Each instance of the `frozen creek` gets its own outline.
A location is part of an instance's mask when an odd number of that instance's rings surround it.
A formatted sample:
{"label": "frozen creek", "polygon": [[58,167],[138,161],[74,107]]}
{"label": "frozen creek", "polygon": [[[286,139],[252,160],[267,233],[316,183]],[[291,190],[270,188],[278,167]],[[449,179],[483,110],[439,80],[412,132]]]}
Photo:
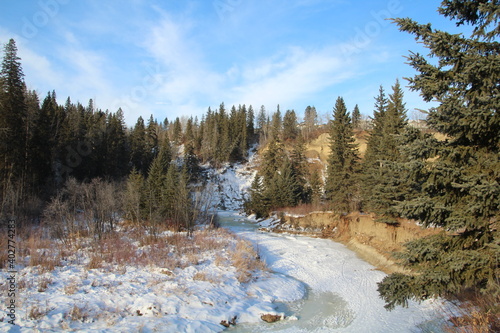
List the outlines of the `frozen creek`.
{"label": "frozen creek", "polygon": [[[228,330],[234,332],[440,332],[441,321],[439,312],[444,307],[440,301],[427,301],[420,304],[412,302],[408,308],[398,308],[389,312],[384,307],[384,302],[378,297],[377,282],[382,280],[385,274],[359,258],[343,245],[329,240],[300,236],[259,232],[257,224],[234,213],[221,213],[222,226],[229,228],[242,237],[252,241],[259,251],[261,257],[273,272],[279,273],[300,281],[306,287],[307,295],[303,300],[281,305],[282,311],[291,318],[274,324],[242,324]],[[290,294],[297,291],[290,290]]]}

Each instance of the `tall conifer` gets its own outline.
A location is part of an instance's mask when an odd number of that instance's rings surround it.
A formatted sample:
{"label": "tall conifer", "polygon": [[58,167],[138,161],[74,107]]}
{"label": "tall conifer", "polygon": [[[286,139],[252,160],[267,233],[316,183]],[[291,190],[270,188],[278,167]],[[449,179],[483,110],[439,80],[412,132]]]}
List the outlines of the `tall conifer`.
{"label": "tall conifer", "polygon": [[331,152],[328,161],[327,177],[326,181],[325,190],[327,197],[335,211],[343,213],[347,213],[356,209],[359,192],[358,188],[359,166],[358,146],[355,142],[351,119],[348,112],[342,97],[338,97],[333,112],[333,119],[330,130],[330,144]]}
{"label": "tall conifer", "polygon": [[457,25],[469,24],[475,27],[470,37],[459,34],[453,34],[433,29],[431,24],[420,24],[408,18],[395,20],[401,30],[412,34],[428,48],[433,58],[432,62],[420,54],[412,53],[408,58],[410,65],[418,71],[417,75],[409,80],[411,89],[419,91],[426,101],[436,100],[440,105],[430,110],[427,123],[433,129],[445,135],[448,139],[441,141],[428,139],[415,141],[410,152],[421,167],[418,171],[423,177],[421,194],[400,204],[399,209],[404,216],[418,220],[426,226],[432,225],[441,227],[450,232],[410,242],[400,257],[404,264],[418,273],[413,275],[391,274],[379,284],[379,291],[389,308],[399,305],[406,305],[409,299],[420,300],[449,293],[456,293],[466,288],[473,288],[482,293],[499,294],[500,242],[498,222],[500,218],[500,119],[498,111],[500,104],[500,45],[496,40],[500,34],[499,24],[500,6],[497,1],[448,0],[442,2],[439,12],[445,16],[456,21]]}

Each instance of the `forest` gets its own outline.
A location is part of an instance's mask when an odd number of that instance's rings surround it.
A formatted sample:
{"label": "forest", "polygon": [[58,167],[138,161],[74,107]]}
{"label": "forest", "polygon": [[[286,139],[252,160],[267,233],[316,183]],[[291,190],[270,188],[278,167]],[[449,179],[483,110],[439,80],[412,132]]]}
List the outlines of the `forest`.
{"label": "forest", "polygon": [[[441,227],[445,232],[408,243],[404,252],[396,254],[400,264],[417,274],[392,273],[379,283],[379,291],[388,309],[407,305],[408,301],[469,292],[484,296],[500,297],[500,239],[499,235],[500,201],[500,46],[499,5],[497,1],[444,1],[438,12],[460,25],[468,24],[474,27],[470,37],[437,30],[409,19],[394,19],[401,32],[411,34],[428,49],[429,56],[410,52],[406,61],[419,73],[407,80],[411,90],[419,91],[424,101],[438,101],[438,106],[427,111],[424,128],[417,128],[409,122],[401,83],[397,78],[388,91],[382,85],[374,99],[373,112],[368,121],[362,122],[359,107],[349,111],[342,96],[337,98],[328,123],[320,123],[316,109],[312,105],[300,113],[293,110],[281,111],[279,105],[269,113],[263,105],[256,112],[251,105],[226,106],[222,102],[217,110],[209,108],[201,119],[190,117],[172,119],[138,118],[133,127],[127,127],[122,110],[100,110],[90,99],[87,105],[73,102],[69,96],[62,104],[53,90],[43,97],[27,89],[15,39],[5,44],[0,78],[0,217],[2,221],[14,220],[23,225],[49,225],[54,236],[63,240],[80,229],[98,240],[115,230],[119,218],[123,217],[154,235],[162,228],[191,232],[196,224],[211,221],[210,193],[204,189],[207,168],[218,168],[227,163],[245,163],[250,151],[258,151],[261,161],[244,206],[246,213],[265,218],[279,208],[305,205],[342,214],[359,211],[375,214],[379,223],[395,225],[403,218],[417,221],[424,226]],[[304,152],[306,144],[325,132],[329,134],[331,152],[325,170],[310,169]],[[367,132],[367,151],[361,156],[354,138],[361,131]]]}

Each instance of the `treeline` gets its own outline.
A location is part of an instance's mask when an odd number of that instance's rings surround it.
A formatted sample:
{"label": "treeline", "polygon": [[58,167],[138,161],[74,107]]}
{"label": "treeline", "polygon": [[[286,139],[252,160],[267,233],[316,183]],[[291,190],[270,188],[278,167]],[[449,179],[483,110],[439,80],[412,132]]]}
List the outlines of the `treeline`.
{"label": "treeline", "polygon": [[400,147],[423,134],[408,125],[403,94],[399,81],[396,81],[388,98],[382,86],[376,99],[375,110],[371,123],[365,158],[361,160],[358,146],[355,142],[354,131],[361,132],[361,117],[358,105],[349,113],[342,97],[338,98],[333,110],[333,120],[329,123],[330,152],[327,169],[324,178],[319,170],[310,168],[305,153],[305,144],[315,138],[319,128],[317,113],[314,107],[308,107],[305,111],[304,123],[298,124],[295,112],[288,110],[282,120],[279,108],[265,126],[267,130],[259,131],[267,140],[263,140],[267,148],[263,151],[260,169],[251,186],[249,199],[245,206],[248,213],[254,213],[259,217],[268,216],[270,212],[278,208],[314,203],[317,208],[320,204],[325,209],[333,210],[343,214],[353,211],[364,210],[376,213],[383,222],[396,223],[398,214],[391,210],[394,200],[401,199],[401,193],[397,194],[397,189],[407,186],[401,182],[401,176],[392,168],[393,163],[401,161]]}
{"label": "treeline", "polygon": [[[200,163],[209,163],[217,167],[226,162],[244,161],[247,156],[249,147],[258,139],[254,127],[255,119],[252,106],[234,106],[228,111],[222,103],[216,112],[209,109],[199,122],[197,118],[177,118],[171,122],[166,118],[160,123],[152,116],[145,122],[141,116],[131,128],[126,127],[123,111],[119,109],[115,112],[96,108],[92,100],[85,106],[78,102],[73,104],[69,96],[63,106],[58,103],[55,91],[49,92],[42,102],[36,92],[27,89],[15,41],[11,39],[5,46],[0,78],[0,218],[31,222],[40,220],[47,202],[57,200],[61,203],[74,195],[63,194],[76,187],[73,182],[82,185],[96,183],[112,183],[131,195],[124,198],[121,208],[128,218],[136,222],[144,221],[174,225],[177,229],[193,225],[193,216],[200,214],[191,207],[199,206],[199,188],[193,185],[201,180]],[[81,197],[73,210],[82,210],[87,199]]]}
{"label": "treeline", "polygon": [[262,155],[261,167],[251,186],[249,199],[245,204],[245,210],[249,213],[254,213],[259,217],[267,216],[271,210],[281,207],[290,207],[302,203],[309,203],[319,199],[319,173],[309,173],[308,163],[305,154],[305,137],[310,138],[317,126],[317,114],[314,107],[307,107],[305,114],[305,121],[300,127],[295,110],[287,110],[282,118],[279,106],[270,119],[265,120],[263,109],[259,114],[259,127],[260,141],[266,148]]}

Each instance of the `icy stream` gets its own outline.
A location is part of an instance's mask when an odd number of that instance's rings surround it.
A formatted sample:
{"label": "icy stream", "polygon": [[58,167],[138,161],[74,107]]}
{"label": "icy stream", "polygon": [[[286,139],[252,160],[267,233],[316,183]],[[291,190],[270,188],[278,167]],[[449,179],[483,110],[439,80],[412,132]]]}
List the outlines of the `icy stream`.
{"label": "icy stream", "polygon": [[272,324],[268,323],[239,325],[228,330],[232,332],[406,332],[441,332],[442,321],[439,313],[442,308],[441,301],[429,301],[418,304],[412,302],[408,308],[397,308],[390,312],[385,310],[383,301],[378,297],[377,283],[386,275],[357,257],[354,253],[341,244],[328,240],[282,234],[276,234],[260,232],[257,224],[234,213],[221,213],[221,224],[231,229],[240,236],[250,240],[256,245],[262,258],[272,271],[289,276],[303,283],[308,291],[306,298],[297,302],[278,305],[278,309],[286,314],[289,319]]}

